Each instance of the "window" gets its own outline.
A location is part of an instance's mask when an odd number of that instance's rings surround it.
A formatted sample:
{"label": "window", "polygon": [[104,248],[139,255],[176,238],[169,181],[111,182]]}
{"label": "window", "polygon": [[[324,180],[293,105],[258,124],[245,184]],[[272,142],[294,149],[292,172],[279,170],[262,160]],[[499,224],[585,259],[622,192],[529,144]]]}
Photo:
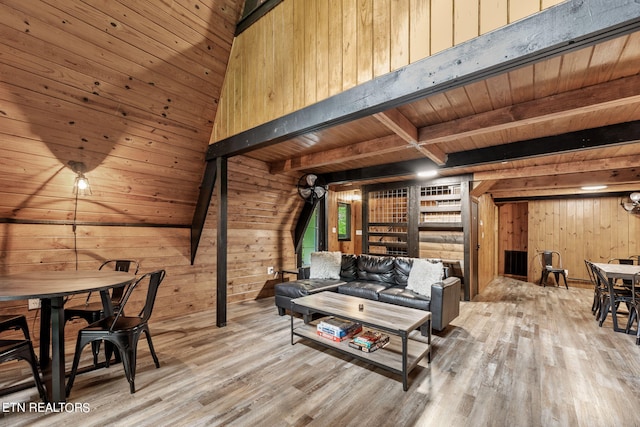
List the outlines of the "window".
{"label": "window", "polygon": [[347,241],[351,240],[351,205],[347,203],[339,202],[338,203],[337,227],[338,235],[338,240]]}

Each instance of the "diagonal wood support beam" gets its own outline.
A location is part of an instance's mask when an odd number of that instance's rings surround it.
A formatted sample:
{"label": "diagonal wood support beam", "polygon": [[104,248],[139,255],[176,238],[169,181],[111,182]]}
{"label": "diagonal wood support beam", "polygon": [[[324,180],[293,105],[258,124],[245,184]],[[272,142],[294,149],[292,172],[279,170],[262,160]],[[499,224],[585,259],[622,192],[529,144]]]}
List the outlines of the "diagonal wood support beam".
{"label": "diagonal wood support beam", "polygon": [[392,135],[387,137],[362,142],[338,148],[305,155],[270,164],[270,172],[272,174],[305,169],[350,161],[374,155],[387,154],[407,149],[407,145],[405,141],[397,135]]}
{"label": "diagonal wood support beam", "polygon": [[426,148],[418,144],[418,130],[416,126],[399,111],[396,109],[392,109],[383,112],[374,114],[375,118],[408,143],[408,144],[439,165],[443,165],[446,159],[446,154],[438,147],[432,147]]}

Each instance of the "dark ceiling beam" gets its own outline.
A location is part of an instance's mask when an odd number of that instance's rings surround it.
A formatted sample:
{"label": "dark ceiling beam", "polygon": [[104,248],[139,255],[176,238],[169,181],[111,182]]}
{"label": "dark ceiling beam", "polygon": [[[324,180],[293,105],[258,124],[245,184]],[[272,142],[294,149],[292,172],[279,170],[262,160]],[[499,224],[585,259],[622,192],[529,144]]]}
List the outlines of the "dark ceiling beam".
{"label": "dark ceiling beam", "polygon": [[439,169],[432,160],[425,158],[404,161],[349,170],[321,174],[327,184],[336,184],[350,182],[366,181],[374,179],[387,178],[402,177],[414,175],[419,171]]}
{"label": "dark ceiling beam", "polygon": [[517,160],[582,150],[636,142],[640,139],[640,121],[634,121],[625,123],[528,140],[496,146],[454,153],[450,153],[444,166],[440,167],[430,160],[425,158],[330,173],[322,175],[326,182],[331,184],[389,178],[413,175],[422,170],[435,169],[444,170],[483,164],[498,163],[504,161]]}
{"label": "dark ceiling beam", "polygon": [[443,168],[447,169],[523,159],[600,147],[635,142],[640,140],[640,121],[629,122],[573,132],[523,141],[448,154],[448,158]]}
{"label": "dark ceiling beam", "polygon": [[640,30],[640,2],[632,0],[619,0],[615,2],[604,0],[584,0],[564,2],[516,22],[480,36],[362,84],[302,109],[217,142],[208,147],[207,160],[237,155],[284,141],[294,137],[368,116],[435,94],[456,88],[550,58]]}

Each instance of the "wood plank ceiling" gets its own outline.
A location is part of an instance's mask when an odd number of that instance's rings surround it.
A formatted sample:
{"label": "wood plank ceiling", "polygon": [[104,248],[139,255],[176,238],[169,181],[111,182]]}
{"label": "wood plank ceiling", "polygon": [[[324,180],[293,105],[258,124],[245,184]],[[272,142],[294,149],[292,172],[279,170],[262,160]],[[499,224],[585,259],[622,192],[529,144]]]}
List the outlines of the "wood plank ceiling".
{"label": "wood plank ceiling", "polygon": [[[205,157],[234,32],[244,2],[228,0],[126,1],[86,0],[62,4],[52,0],[32,1],[6,0],[0,3],[0,149],[0,217],[24,220],[69,220],[74,213],[71,190],[74,174],[67,165],[70,160],[85,162],[93,193],[90,203],[80,205],[81,220],[190,225],[201,182]],[[636,32],[419,100],[363,118],[296,137],[280,143],[244,154],[269,163],[273,174],[291,171],[325,173],[426,158],[442,164],[440,175],[471,173],[496,197],[580,192],[575,186],[604,181],[615,191],[640,189],[636,167],[640,159],[639,142],[507,162],[448,168],[444,162],[451,154],[640,119],[640,35]]]}
{"label": "wood plank ceiling", "polygon": [[117,1],[85,0],[72,2],[4,0],[0,4],[0,162],[0,219],[66,221],[73,215],[73,173],[68,165],[71,160],[85,162],[93,196],[80,202],[77,217],[87,222],[148,223],[188,226],[191,222],[204,167],[204,159],[211,132],[237,22],[244,2],[233,0],[177,0]]}
{"label": "wood plank ceiling", "polygon": [[449,155],[522,141],[543,144],[548,142],[539,138],[640,120],[640,33],[636,32],[504,73],[490,78],[418,100],[391,110],[289,139],[284,142],[250,152],[248,156],[268,162],[273,173],[291,171],[329,173],[424,158],[430,159],[440,166],[440,175],[446,176],[473,172],[475,181],[484,183],[476,193],[488,192],[497,198],[529,197],[584,193],[580,186],[604,183],[609,185],[605,192],[640,190],[640,134],[623,144],[533,157],[526,159],[449,168],[446,163]]}

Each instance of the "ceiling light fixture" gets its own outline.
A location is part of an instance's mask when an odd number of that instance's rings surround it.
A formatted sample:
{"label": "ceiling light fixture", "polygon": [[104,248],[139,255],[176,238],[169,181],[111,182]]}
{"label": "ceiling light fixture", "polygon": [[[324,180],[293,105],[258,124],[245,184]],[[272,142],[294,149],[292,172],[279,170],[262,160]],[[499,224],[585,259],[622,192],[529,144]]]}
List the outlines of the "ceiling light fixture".
{"label": "ceiling light fixture", "polygon": [[581,187],[582,190],[587,191],[593,191],[605,189],[608,187],[605,185],[592,185],[590,186],[585,186]]}
{"label": "ceiling light fixture", "polygon": [[426,171],[421,171],[417,173],[417,176],[423,178],[434,177],[438,175],[438,171],[436,170],[428,170]]}
{"label": "ceiling light fixture", "polygon": [[68,164],[71,169],[76,175],[73,188],[73,194],[80,195],[90,195],[92,194],[88,179],[85,177],[86,167],[83,162],[69,161]]}

